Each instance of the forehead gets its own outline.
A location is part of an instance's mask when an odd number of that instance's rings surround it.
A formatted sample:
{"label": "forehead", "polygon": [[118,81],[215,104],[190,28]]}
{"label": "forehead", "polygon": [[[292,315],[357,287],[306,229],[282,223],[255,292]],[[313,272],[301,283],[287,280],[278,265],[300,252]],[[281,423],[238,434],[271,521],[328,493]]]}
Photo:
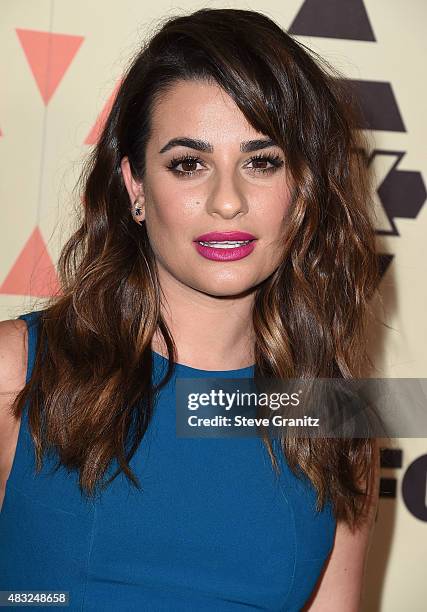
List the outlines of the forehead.
{"label": "forehead", "polygon": [[260,133],[252,127],[234,101],[218,84],[199,81],[182,81],[176,83],[159,98],[153,110],[152,119],[152,138],[159,144],[166,138],[177,136],[186,136],[203,138],[211,142],[243,140],[243,136],[254,135],[260,135]]}

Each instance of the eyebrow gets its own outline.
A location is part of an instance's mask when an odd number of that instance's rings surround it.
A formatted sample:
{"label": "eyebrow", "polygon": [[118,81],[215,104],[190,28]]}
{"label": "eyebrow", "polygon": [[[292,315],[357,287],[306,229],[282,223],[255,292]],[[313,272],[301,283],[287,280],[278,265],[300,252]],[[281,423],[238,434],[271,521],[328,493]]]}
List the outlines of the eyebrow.
{"label": "eyebrow", "polygon": [[[214,147],[208,142],[199,139],[195,139],[187,137],[179,137],[169,140],[168,143],[158,152],[161,154],[166,152],[176,146],[182,146],[209,153],[213,153]],[[258,139],[240,142],[240,151],[245,152],[250,152],[259,150],[276,145],[277,143],[268,137],[267,139]]]}

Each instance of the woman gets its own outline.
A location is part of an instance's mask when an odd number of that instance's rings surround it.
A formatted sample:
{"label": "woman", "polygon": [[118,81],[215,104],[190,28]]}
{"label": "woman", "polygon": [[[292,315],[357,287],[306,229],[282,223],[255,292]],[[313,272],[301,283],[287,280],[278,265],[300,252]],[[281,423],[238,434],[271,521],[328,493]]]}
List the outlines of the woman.
{"label": "woman", "polygon": [[80,226],[65,246],[58,261],[63,291],[43,310],[1,323],[2,378],[2,476],[4,501],[0,521],[0,589],[69,591],[70,609],[235,610],[251,607],[267,610],[358,611],[365,562],[376,509],[378,453],[374,439],[280,439],[276,447],[267,439],[184,439],[175,435],[175,377],[357,377],[367,359],[363,335],[370,301],[379,278],[369,203],[369,183],[348,95],[338,78],[266,16],[250,10],[206,9],[168,20],[135,57],[125,75],[100,138],[82,176],[84,207]]}

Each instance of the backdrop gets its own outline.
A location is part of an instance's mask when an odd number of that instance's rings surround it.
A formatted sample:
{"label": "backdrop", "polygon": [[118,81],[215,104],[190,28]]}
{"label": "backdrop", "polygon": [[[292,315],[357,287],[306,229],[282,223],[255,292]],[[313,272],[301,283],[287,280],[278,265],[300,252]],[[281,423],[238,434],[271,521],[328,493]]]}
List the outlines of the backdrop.
{"label": "backdrop", "polygon": [[[265,2],[209,2],[205,4],[182,0],[178,5],[162,0],[151,2],[147,0],[2,0],[0,4],[0,67],[3,92],[0,98],[0,319],[13,318],[31,308],[43,308],[44,299],[58,288],[55,265],[60,249],[75,226],[76,196],[72,193],[84,157],[95,142],[125,66],[140,43],[162,17],[190,12],[204,6],[254,9],[265,13],[336,66],[356,86],[366,118],[360,129],[371,131],[376,145],[370,160],[376,177],[375,207],[378,220],[377,232],[383,272],[380,290],[384,305],[377,304],[378,318],[388,325],[377,324],[370,335],[372,356],[378,368],[378,377],[414,378],[426,376],[427,296],[424,240],[427,230],[426,190],[424,178],[427,167],[425,100],[427,96],[427,80],[422,70],[427,51],[427,3],[423,0],[279,0]],[[419,612],[427,610],[426,563],[427,509],[427,439],[397,439],[382,452],[381,497],[374,538],[370,552],[363,611],[399,612],[403,609]]]}

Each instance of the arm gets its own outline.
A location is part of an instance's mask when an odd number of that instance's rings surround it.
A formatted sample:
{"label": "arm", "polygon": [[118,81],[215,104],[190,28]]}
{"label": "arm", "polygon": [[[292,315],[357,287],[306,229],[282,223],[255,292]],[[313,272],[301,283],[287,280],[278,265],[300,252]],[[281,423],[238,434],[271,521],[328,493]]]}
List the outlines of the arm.
{"label": "arm", "polygon": [[2,506],[5,493],[6,482],[9,476],[13,462],[19,430],[20,422],[15,419],[11,411],[12,404],[17,394],[25,384],[26,375],[27,345],[26,333],[27,326],[24,320],[7,320],[0,322],[0,511]]}
{"label": "arm", "polygon": [[315,589],[301,612],[359,612],[361,604],[364,577],[371,540],[377,514],[379,490],[379,448],[377,440],[376,453],[376,472],[371,494],[368,517],[363,526],[353,533],[344,522],[337,522],[337,526],[333,548],[326,562]]}

